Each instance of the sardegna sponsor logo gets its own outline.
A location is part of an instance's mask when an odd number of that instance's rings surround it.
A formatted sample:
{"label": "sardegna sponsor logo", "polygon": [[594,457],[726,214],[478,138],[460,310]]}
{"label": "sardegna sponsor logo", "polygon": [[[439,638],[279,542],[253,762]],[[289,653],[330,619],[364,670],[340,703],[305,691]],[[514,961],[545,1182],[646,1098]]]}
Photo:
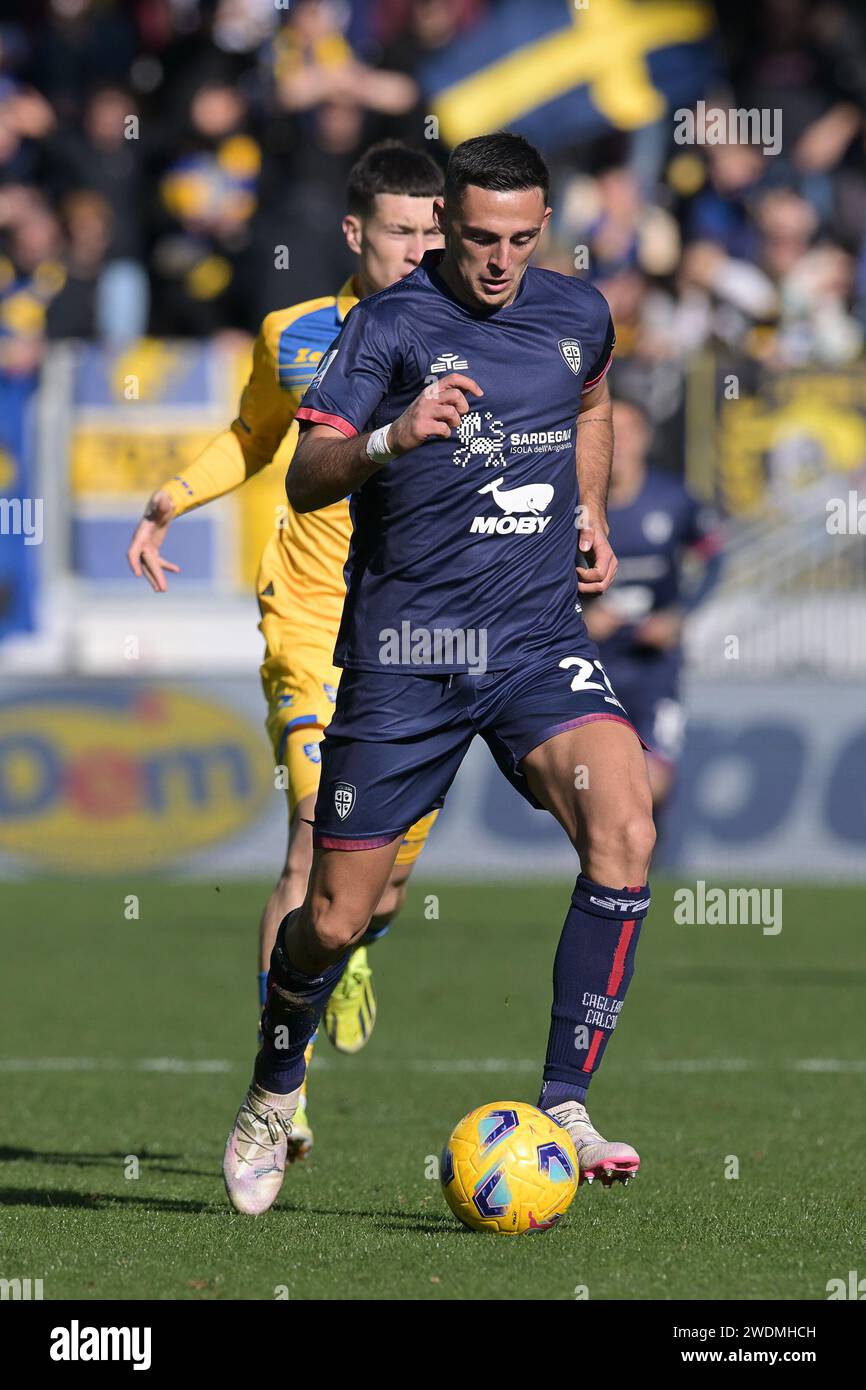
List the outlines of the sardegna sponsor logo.
{"label": "sardegna sponsor logo", "polygon": [[273,781],[266,744],[257,726],[231,708],[192,690],[165,686],[134,686],[108,683],[0,698],[0,852],[55,868],[86,873],[114,873],[128,869],[157,869],[215,844],[246,828],[263,811]]}

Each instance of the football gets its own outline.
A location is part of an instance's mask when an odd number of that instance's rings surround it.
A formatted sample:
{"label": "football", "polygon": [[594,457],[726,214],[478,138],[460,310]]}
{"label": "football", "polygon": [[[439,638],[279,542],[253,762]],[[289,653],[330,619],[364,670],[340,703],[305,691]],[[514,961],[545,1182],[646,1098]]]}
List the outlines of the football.
{"label": "football", "polygon": [[550,1229],[560,1220],[574,1198],[579,1182],[579,1164],[570,1134],[544,1112],[524,1102],[499,1101],[480,1106],[460,1120],[443,1148],[440,1173],[444,1196],[453,1213],[471,1230],[514,1235]]}

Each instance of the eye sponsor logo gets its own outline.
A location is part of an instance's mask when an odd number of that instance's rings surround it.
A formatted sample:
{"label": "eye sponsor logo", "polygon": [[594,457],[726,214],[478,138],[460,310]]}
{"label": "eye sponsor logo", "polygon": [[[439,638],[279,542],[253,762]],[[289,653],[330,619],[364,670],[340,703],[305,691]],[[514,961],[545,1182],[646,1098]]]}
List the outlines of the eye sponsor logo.
{"label": "eye sponsor logo", "polygon": [[509,489],[504,489],[501,476],[478,490],[479,494],[489,494],[504,515],[494,516],[477,516],[473,519],[469,534],[481,535],[542,534],[552,519],[544,514],[553,500],[555,490],[551,484],[537,481]]}
{"label": "eye sponsor logo", "polygon": [[456,371],[463,371],[468,370],[468,360],[455,353],[440,353],[436,360],[430,364],[429,374],[444,374]]}

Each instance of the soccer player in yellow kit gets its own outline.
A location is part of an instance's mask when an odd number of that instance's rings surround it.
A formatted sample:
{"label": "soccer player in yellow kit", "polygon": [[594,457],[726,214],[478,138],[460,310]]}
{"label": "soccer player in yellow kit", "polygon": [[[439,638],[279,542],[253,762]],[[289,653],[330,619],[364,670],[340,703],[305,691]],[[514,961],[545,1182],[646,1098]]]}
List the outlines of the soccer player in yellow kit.
{"label": "soccer player in yellow kit", "polygon": [[[442,192],[443,174],[433,158],[393,140],[372,145],[357,161],[349,176],[343,232],[360,265],[337,294],[313,299],[267,315],[254,345],[252,370],[235,421],[192,464],[153,493],[128,549],[129,566],[158,593],[167,590],[166,574],[180,571],[160,553],[169,526],[175,518],[233,490],[273,461],[288,467],[297,440],[296,409],[347,314],[359,299],[385,288],[415,270],[426,250],[443,245],[433,219],[433,199]],[[260,1004],[277,927],[304,900],[312,855],[311,827],[320,769],[319,743],[332,716],[340,674],[332,659],[345,593],[343,574],[352,526],[346,499],[321,510],[298,516],[290,507],[264,549],[256,583],[266,655],[260,670],[268,707],[267,725],[277,764],[288,768],[289,837],[285,863],[260,920]],[[366,936],[352,956],[322,1023],[337,1049],[354,1053],[366,1043],[375,1021],[376,1003],[365,945],[383,934],[402,906],[410,873],[437,813],[433,812],[409,830]],[[293,1118],[288,1160],[303,1158],[313,1144],[304,1098]]]}

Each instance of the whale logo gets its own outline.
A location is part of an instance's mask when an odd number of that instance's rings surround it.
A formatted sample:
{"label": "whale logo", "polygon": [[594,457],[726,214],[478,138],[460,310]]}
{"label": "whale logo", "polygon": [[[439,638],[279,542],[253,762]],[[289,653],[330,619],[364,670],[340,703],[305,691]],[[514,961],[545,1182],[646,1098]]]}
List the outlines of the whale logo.
{"label": "whale logo", "polygon": [[554,495],[554,487],[547,483],[535,482],[503,491],[501,484],[502,480],[498,478],[478,490],[479,494],[490,493],[502,511],[507,514],[531,514],[538,515],[546,511]]}

